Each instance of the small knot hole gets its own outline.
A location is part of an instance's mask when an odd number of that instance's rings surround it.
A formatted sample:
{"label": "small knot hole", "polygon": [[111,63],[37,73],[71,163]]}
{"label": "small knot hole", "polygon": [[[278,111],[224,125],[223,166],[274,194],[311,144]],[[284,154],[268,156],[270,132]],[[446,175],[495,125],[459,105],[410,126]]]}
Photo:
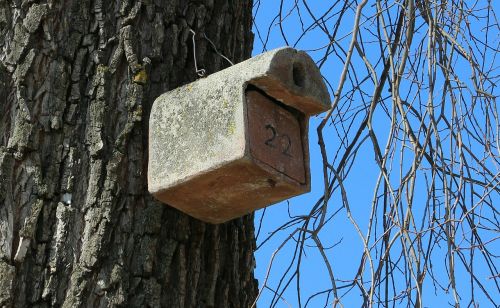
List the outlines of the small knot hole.
{"label": "small knot hole", "polygon": [[270,187],[274,188],[276,185],[276,181],[275,181],[272,179],[267,179],[267,181]]}

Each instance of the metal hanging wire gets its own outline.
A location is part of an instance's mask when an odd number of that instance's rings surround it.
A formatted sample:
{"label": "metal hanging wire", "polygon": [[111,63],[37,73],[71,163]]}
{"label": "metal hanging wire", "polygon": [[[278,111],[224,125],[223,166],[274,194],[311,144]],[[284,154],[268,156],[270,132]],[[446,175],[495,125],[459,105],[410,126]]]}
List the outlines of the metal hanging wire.
{"label": "metal hanging wire", "polygon": [[[196,33],[193,29],[188,30],[192,33],[193,54],[194,63],[195,67],[195,73],[200,77],[206,77],[206,70],[202,68],[198,68],[197,62],[196,49],[196,44],[195,39]],[[225,60],[232,66],[235,64],[227,57],[220,52],[217,48],[213,41],[209,39],[205,33],[203,33],[204,38],[209,42],[214,50],[219,56]]]}
{"label": "metal hanging wire", "polygon": [[193,54],[195,69],[196,74],[200,77],[205,77],[206,75],[206,70],[204,69],[198,69],[197,63],[196,50],[196,45],[195,40],[196,32],[193,30],[191,29],[189,30],[192,34],[193,53]]}

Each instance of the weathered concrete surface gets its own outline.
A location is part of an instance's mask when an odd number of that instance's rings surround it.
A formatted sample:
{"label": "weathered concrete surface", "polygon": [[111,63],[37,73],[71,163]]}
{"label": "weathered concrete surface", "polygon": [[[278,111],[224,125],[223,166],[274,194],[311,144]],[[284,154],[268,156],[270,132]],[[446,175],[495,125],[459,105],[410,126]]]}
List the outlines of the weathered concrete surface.
{"label": "weathered concrete surface", "polygon": [[[318,69],[307,54],[288,48],[281,48],[258,56],[197,81],[161,95],[153,105],[150,120],[148,183],[149,191],[158,199],[204,221],[220,223],[309,190],[310,184],[307,133],[307,121],[309,115],[329,109],[329,96]],[[262,109],[263,116],[255,108]]]}

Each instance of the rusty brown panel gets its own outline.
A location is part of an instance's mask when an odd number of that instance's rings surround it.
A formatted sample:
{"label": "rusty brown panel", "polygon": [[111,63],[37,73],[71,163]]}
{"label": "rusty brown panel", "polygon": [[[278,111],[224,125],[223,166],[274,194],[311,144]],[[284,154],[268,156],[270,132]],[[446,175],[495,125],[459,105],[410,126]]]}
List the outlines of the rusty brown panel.
{"label": "rusty brown panel", "polygon": [[301,137],[301,128],[298,118],[291,112],[278,103],[267,97],[255,90],[247,90],[246,94],[247,104],[247,108],[248,130],[251,156],[280,172],[301,183],[305,183],[305,166],[303,148],[303,141]]}

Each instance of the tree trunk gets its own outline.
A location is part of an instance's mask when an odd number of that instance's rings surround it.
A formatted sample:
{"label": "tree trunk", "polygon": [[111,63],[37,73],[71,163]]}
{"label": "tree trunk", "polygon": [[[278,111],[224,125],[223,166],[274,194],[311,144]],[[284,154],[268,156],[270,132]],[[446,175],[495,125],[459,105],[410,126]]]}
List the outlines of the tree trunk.
{"label": "tree trunk", "polygon": [[221,53],[236,62],[249,58],[252,44],[251,23],[251,0],[132,0],[112,1],[94,0],[40,1],[0,0],[0,305],[15,307],[35,306],[92,307],[248,307],[256,296],[257,285],[253,275],[255,246],[252,215],[217,226],[204,224],[152,199],[147,190],[147,133],[149,113],[153,100],[162,93],[196,79],[191,28],[195,31],[197,64],[209,74],[229,65],[215,50],[203,34],[209,38]]}

